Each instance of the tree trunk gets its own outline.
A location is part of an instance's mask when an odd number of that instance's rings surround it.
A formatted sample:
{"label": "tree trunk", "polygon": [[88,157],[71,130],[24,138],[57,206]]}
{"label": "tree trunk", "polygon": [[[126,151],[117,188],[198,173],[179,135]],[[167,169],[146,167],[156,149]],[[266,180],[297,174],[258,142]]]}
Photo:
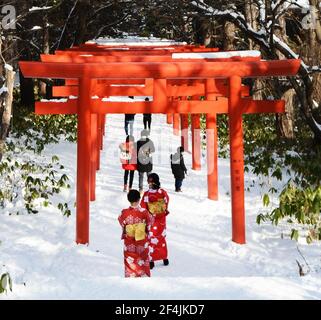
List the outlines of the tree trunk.
{"label": "tree trunk", "polygon": [[[48,19],[47,15],[45,15],[43,21],[43,53],[45,54],[49,54],[50,52],[49,36]],[[47,88],[47,84],[43,81],[40,81],[39,84],[40,88],[40,93],[42,97],[46,97],[46,100],[48,96],[46,88]]]}
{"label": "tree trunk", "polygon": [[34,103],[34,86],[33,79],[25,78],[22,73],[23,72],[19,71],[20,83],[20,91],[21,101],[21,105],[26,107],[31,110],[33,109]]}
{"label": "tree trunk", "polygon": [[[258,26],[257,19],[259,14],[257,8],[253,2],[253,0],[245,0],[245,16],[247,23],[251,26],[254,31],[256,31],[258,30]],[[255,48],[255,44],[253,40],[249,39],[248,38],[249,44],[249,48],[250,50],[254,50]]]}
{"label": "tree trunk", "polygon": [[[25,78],[20,70],[19,69],[20,89],[21,105],[26,107],[31,111],[33,111],[34,103],[34,83],[33,79]],[[25,61],[31,61],[31,55],[28,49],[27,48],[22,51],[20,56],[20,60]]]}
{"label": "tree trunk", "polygon": [[[258,31],[258,22],[257,20],[259,16],[259,12],[258,9],[253,0],[245,0],[245,15],[246,21],[251,28],[255,31]],[[249,78],[248,82],[251,86],[251,94],[255,100],[262,100],[263,98],[264,80],[259,79],[255,79],[251,80]],[[249,38],[248,40],[249,44],[249,50],[260,50],[260,48],[253,40]]]}
{"label": "tree trunk", "polygon": [[278,125],[278,129],[281,136],[286,138],[289,139],[294,139],[294,108],[295,90],[293,89],[289,89],[282,95],[281,99],[286,101],[285,102],[285,113],[283,114],[277,114]]}
{"label": "tree trunk", "polygon": [[13,70],[8,67],[5,68],[1,66],[2,71],[1,74],[5,74],[5,80],[3,84],[7,88],[0,97],[0,113],[1,117],[0,132],[0,163],[4,154],[5,144],[5,140],[9,132],[11,117],[12,111],[13,93],[15,73]]}
{"label": "tree trunk", "polygon": [[224,35],[223,50],[234,50],[235,48],[235,24],[227,21],[224,25]]}
{"label": "tree trunk", "polygon": [[[294,107],[295,89],[290,89],[282,93],[281,99],[284,99],[286,103],[285,108],[285,114],[276,114],[277,122],[277,130],[282,137],[289,139],[294,139]],[[280,16],[278,20],[278,27],[274,28],[275,35],[285,43],[288,43],[288,40],[286,32],[286,22],[284,16]],[[275,52],[280,60],[287,58],[279,51]],[[281,10],[283,9],[281,5]]]}
{"label": "tree trunk", "polygon": [[195,16],[192,23],[194,36],[194,41],[196,44],[208,46],[211,42],[211,23],[208,18],[201,17],[197,16]]}
{"label": "tree trunk", "polygon": [[[12,67],[6,64],[6,61],[3,52],[5,52],[7,43],[4,43],[5,38],[0,25],[0,162],[1,162],[5,149],[5,140],[8,134],[9,129],[10,125],[12,105],[13,98],[14,76],[15,74]],[[11,50],[7,50],[7,54],[8,52]]]}
{"label": "tree trunk", "polygon": [[319,0],[310,0],[309,2],[312,9],[311,11],[311,15],[312,15],[311,19],[314,24],[313,28],[314,28],[316,39],[320,45],[321,43],[321,12],[319,4]]}
{"label": "tree trunk", "polygon": [[90,10],[91,6],[90,4],[90,0],[80,0],[79,4],[78,5],[78,25],[74,43],[75,45],[79,45],[83,43],[87,40],[86,37],[88,14]]}

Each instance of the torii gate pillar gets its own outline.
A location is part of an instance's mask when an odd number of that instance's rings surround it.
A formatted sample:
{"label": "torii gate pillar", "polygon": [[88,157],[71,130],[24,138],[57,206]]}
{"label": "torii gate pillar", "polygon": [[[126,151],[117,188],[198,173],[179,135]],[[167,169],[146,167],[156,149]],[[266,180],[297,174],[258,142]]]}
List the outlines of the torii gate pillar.
{"label": "torii gate pillar", "polygon": [[76,200],[77,204],[76,211],[76,242],[79,244],[85,244],[89,243],[89,210],[90,190],[89,186],[90,170],[91,138],[91,115],[90,108],[91,102],[92,80],[88,77],[83,77],[79,79],[79,94],[78,117],[77,142],[77,195]]}
{"label": "torii gate pillar", "polygon": [[201,147],[200,126],[200,114],[193,114],[191,115],[192,119],[192,125],[191,123],[192,132],[192,169],[195,170],[201,170]]}
{"label": "torii gate pillar", "polygon": [[[189,126],[188,119],[188,114],[182,114],[180,115],[181,125],[181,145],[184,149],[186,153],[187,152],[189,151],[188,132],[188,128]],[[187,98],[183,99],[186,100],[186,99]]]}
{"label": "torii gate pillar", "polygon": [[[207,170],[208,192],[208,198],[212,200],[218,200],[218,158],[217,151],[218,153],[217,132],[217,124],[216,126],[217,120],[216,113],[211,114],[206,114],[206,131],[207,147],[206,145],[207,153]],[[213,94],[215,85],[214,79],[207,79],[205,87],[206,95],[206,100],[215,100],[215,95]]]}
{"label": "torii gate pillar", "polygon": [[97,143],[98,141],[98,132],[97,121],[98,117],[97,114],[91,114],[91,148],[90,159],[91,157],[90,164],[90,201],[95,201],[96,197],[95,188],[96,190],[96,174],[98,163],[98,156],[99,158],[98,151]]}
{"label": "torii gate pillar", "polygon": [[173,115],[171,114],[167,114],[167,124],[172,124],[173,122]]}
{"label": "torii gate pillar", "polygon": [[174,115],[173,113],[173,129],[174,135],[178,136],[179,135],[180,119],[180,114],[175,113]]}
{"label": "torii gate pillar", "polygon": [[229,78],[229,126],[230,148],[230,161],[231,183],[231,189],[232,221],[232,240],[237,243],[241,244],[245,244],[245,219],[244,196],[244,163],[243,140],[242,115],[241,100],[241,78],[238,76],[233,76]]}

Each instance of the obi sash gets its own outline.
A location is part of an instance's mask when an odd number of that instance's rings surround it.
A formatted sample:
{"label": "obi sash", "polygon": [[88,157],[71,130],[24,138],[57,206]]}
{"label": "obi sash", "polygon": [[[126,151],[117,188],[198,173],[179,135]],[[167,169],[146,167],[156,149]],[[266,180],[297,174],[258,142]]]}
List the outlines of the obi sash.
{"label": "obi sash", "polygon": [[152,202],[148,202],[148,210],[153,214],[161,214],[165,212],[166,210],[166,204],[164,199],[159,199],[156,201]]}
{"label": "obi sash", "polygon": [[139,223],[135,224],[132,224],[126,225],[125,230],[127,235],[131,237],[134,237],[136,242],[137,241],[144,240],[146,236],[146,224],[144,223]]}

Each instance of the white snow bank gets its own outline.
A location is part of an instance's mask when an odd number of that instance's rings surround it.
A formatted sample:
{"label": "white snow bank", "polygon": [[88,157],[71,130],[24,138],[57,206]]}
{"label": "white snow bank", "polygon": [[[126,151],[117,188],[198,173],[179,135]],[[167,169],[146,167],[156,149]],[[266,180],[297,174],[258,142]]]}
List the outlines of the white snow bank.
{"label": "white snow bank", "polygon": [[[188,174],[183,183],[182,193],[175,193],[174,180],[170,166],[169,155],[181,144],[181,137],[173,135],[173,127],[166,124],[166,115],[153,115],[151,136],[157,150],[153,155],[153,171],[160,175],[162,187],[168,192],[170,199],[167,220],[167,239],[170,265],[166,266],[157,261],[151,278],[124,279],[123,244],[121,240],[121,229],[117,220],[120,210],[129,206],[126,193],[122,193],[124,172],[121,167],[118,150],[119,144],[125,140],[124,115],[107,115],[104,149],[101,153],[100,169],[97,173],[96,201],[90,203],[90,246],[76,245],[75,240],[76,219],[74,207],[69,218],[64,217],[52,208],[44,208],[36,215],[10,215],[5,211],[14,212],[16,208],[0,210],[0,273],[8,271],[13,279],[13,292],[0,296],[0,300],[17,299],[149,299],[153,300],[200,299],[321,299],[320,243],[309,244],[289,240],[288,230],[281,226],[284,237],[280,236],[280,230],[267,223],[257,225],[256,216],[263,211],[262,197],[272,186],[280,190],[288,179],[285,175],[283,182],[253,175],[249,172],[245,172],[246,245],[241,245],[231,242],[231,207],[229,159],[218,159],[219,180],[219,201],[207,200],[207,173],[205,151],[201,157],[202,171],[191,171],[192,156],[188,152],[184,153]],[[74,203],[76,194],[76,165],[77,145],[63,140],[58,144],[47,145],[42,156],[49,159],[56,154],[64,166],[60,173],[66,173],[71,181],[71,188],[63,198],[63,202]],[[308,275],[300,277],[296,261],[306,264],[296,248],[299,247],[311,269]],[[134,135],[137,141],[143,128],[143,115],[136,114],[134,124]],[[138,176],[135,171],[133,188],[138,188]],[[147,185],[144,179],[144,190]]]}

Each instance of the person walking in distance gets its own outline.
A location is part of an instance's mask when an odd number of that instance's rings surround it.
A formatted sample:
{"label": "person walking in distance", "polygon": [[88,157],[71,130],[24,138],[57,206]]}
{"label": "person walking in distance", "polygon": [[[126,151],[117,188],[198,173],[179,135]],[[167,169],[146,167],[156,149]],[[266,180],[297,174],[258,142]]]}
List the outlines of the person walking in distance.
{"label": "person walking in distance", "polygon": [[[143,115],[143,119],[144,129],[149,131],[150,133],[151,127],[152,116],[149,112],[148,114],[144,113]],[[147,101],[148,103],[149,99],[147,96],[145,99],[146,103]]]}
{"label": "person walking in distance", "polygon": [[137,141],[137,169],[139,173],[139,190],[142,194],[143,190],[143,184],[144,174],[146,173],[147,175],[151,173],[153,169],[152,157],[152,153],[156,152],[155,151],[155,147],[153,141],[148,138],[149,133],[146,129],[141,132],[141,139]]}
{"label": "person walking in distance", "polygon": [[182,146],[177,148],[177,152],[175,154],[171,154],[170,156],[172,173],[173,173],[175,180],[175,191],[177,192],[181,192],[181,188],[183,180],[185,179],[185,175],[187,174],[187,169],[184,162],[183,151],[184,153],[184,146],[183,148]]}
{"label": "person walking in distance", "polygon": [[135,170],[137,170],[137,155],[135,143],[134,138],[133,136],[127,136],[125,142],[121,143],[119,147],[120,151],[120,160],[122,164],[122,167],[124,171],[124,187],[123,191],[126,192],[128,191],[128,176],[129,178],[129,190],[133,189],[132,188],[134,177]]}
{"label": "person walking in distance", "polygon": [[[125,120],[124,127],[126,135],[126,136],[131,135],[132,137],[133,133],[133,127],[135,114],[125,114]],[[129,128],[129,133],[128,130],[128,126]]]}

